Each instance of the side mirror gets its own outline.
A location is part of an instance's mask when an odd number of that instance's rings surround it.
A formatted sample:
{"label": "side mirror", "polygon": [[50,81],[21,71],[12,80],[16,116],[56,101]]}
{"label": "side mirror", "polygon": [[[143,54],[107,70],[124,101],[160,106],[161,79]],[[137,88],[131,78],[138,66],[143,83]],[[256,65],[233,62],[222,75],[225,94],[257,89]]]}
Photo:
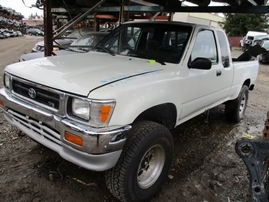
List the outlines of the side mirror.
{"label": "side mirror", "polygon": [[194,69],[207,70],[211,69],[212,63],[208,58],[203,58],[197,57],[199,58],[195,58],[188,66],[190,66],[188,67]]}

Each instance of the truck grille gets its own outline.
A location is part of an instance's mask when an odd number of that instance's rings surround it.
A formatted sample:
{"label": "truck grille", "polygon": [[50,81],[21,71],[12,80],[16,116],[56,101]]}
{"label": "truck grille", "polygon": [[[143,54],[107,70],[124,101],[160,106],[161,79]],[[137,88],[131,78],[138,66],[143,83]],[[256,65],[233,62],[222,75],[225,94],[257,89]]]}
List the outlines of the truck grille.
{"label": "truck grille", "polygon": [[21,124],[25,127],[33,131],[37,134],[50,141],[55,143],[59,145],[62,145],[62,143],[60,139],[60,133],[47,125],[36,120],[32,118],[19,113],[12,110],[8,110],[9,114],[13,117],[14,120]]}
{"label": "truck grille", "polygon": [[[13,80],[12,86],[13,84],[13,90],[15,93],[32,100],[43,104],[58,110],[59,108],[59,94],[46,90],[43,89],[36,86],[21,82],[17,80]],[[30,90],[34,90],[35,94],[35,95],[31,97],[29,91]]]}

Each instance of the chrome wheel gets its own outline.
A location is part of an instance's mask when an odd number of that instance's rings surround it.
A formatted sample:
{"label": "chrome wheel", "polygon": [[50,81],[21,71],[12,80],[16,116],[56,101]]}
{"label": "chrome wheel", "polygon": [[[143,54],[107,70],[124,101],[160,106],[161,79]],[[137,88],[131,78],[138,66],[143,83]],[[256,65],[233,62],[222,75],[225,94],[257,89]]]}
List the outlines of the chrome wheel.
{"label": "chrome wheel", "polygon": [[154,145],[147,151],[140,162],[137,174],[137,178],[138,184],[142,189],[144,189],[148,188],[154,184],[159,177],[163,169],[165,161],[165,152],[164,148],[160,145]]}

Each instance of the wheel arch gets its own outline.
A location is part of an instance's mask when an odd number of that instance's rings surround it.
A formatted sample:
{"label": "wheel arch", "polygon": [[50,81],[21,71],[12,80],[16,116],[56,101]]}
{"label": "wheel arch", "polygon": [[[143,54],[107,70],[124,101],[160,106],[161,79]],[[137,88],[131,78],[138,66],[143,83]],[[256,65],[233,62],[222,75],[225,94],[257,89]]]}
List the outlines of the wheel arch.
{"label": "wheel arch", "polygon": [[172,129],[174,128],[176,124],[177,112],[176,106],[172,103],[163,103],[149,108],[144,111],[137,116],[134,121],[135,122],[146,120],[155,122],[160,124],[168,128],[168,129]]}
{"label": "wheel arch", "polygon": [[242,86],[246,85],[249,89],[249,90],[253,90],[255,85],[253,84],[251,84],[251,80],[249,79],[245,80],[245,81]]}

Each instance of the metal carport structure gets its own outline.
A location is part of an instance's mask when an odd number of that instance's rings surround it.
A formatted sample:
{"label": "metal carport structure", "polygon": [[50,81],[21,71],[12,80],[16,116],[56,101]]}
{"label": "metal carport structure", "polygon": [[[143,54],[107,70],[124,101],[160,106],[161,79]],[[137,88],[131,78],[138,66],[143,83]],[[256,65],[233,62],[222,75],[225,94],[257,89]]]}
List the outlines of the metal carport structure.
{"label": "metal carport structure", "polygon": [[[53,40],[57,38],[61,33],[83,18],[91,14],[94,18],[95,29],[98,29],[99,25],[98,19],[104,18],[109,15],[111,19],[114,15],[118,19],[119,23],[129,20],[131,15],[137,16],[147,13],[149,14],[148,20],[152,17],[163,17],[160,19],[165,19],[170,20],[173,12],[195,12],[212,13],[210,12],[219,13],[269,13],[269,6],[266,5],[267,0],[214,0],[213,2],[223,3],[223,6],[209,6],[211,0],[191,0],[185,1],[198,5],[196,6],[182,6],[183,0],[149,0],[145,1],[141,0],[59,0],[55,1],[51,0],[36,0],[36,7],[43,7],[44,11],[44,29],[45,35],[44,39],[45,47],[45,56],[49,56],[53,54],[52,49]],[[53,37],[52,24],[52,13],[57,14],[67,14],[69,19],[69,23],[58,30],[59,34]],[[166,16],[166,18],[160,14],[167,13],[171,14]]]}

